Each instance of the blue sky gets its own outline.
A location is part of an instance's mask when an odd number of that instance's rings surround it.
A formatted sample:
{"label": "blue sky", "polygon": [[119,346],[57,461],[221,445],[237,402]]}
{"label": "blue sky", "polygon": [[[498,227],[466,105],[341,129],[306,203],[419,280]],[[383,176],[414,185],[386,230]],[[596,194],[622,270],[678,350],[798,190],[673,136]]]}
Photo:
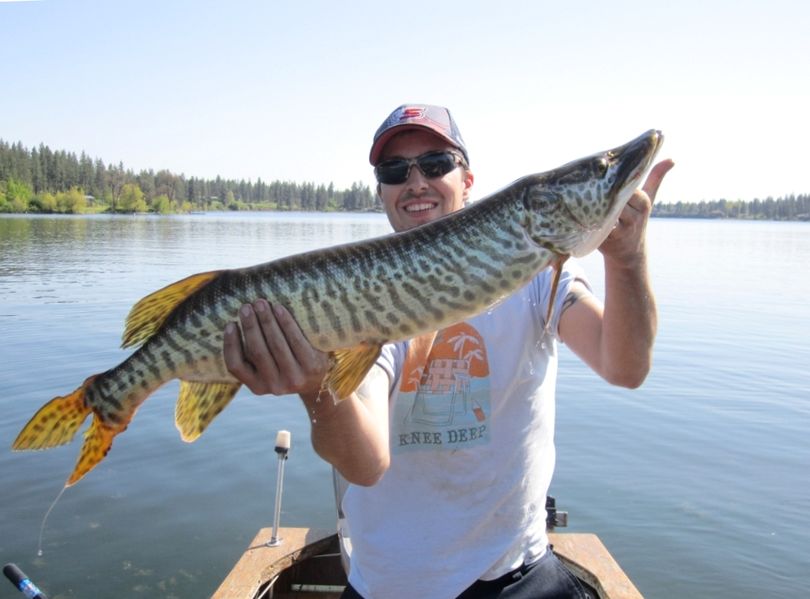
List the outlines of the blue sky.
{"label": "blue sky", "polygon": [[101,1],[41,0],[0,2],[0,138],[32,147],[42,143],[139,170],[165,168],[188,176],[328,182],[344,187],[355,181],[374,184],[367,156],[373,132],[392,108],[404,102],[428,102],[450,106],[468,144],[479,198],[515,179],[621,143],[652,127],[663,130],[667,140],[661,155],[677,160],[658,200],[744,199],[810,192],[807,150],[810,137],[810,4],[803,0],[601,1],[411,1],[404,3],[271,0],[219,1]]}

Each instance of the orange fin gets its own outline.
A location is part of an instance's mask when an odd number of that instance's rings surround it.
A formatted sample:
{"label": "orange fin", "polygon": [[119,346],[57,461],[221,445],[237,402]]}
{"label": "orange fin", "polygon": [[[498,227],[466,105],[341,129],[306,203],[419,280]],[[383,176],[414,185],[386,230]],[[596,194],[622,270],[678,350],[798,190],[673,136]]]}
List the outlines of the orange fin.
{"label": "orange fin", "polygon": [[364,344],[353,348],[338,350],[331,353],[332,366],[326,376],[323,385],[332,391],[338,400],[347,398],[355,391],[379,356],[382,346],[381,344]]}
{"label": "orange fin", "polygon": [[433,332],[418,336],[410,340],[408,346],[408,360],[412,360],[414,364],[422,366],[427,364],[428,358],[438,334],[438,330]]}
{"label": "orange fin", "polygon": [[71,441],[86,418],[91,411],[90,407],[85,405],[85,390],[96,376],[88,378],[80,387],[68,395],[56,397],[41,407],[23,428],[18,435],[12,446],[13,450],[36,450],[49,448],[65,444]]}
{"label": "orange fin", "polygon": [[187,298],[221,274],[224,271],[211,271],[193,275],[169,285],[141,299],[134,305],[126,319],[125,329],[122,339],[122,348],[140,345],[150,338],[162,325],[175,308]]}
{"label": "orange fin", "polygon": [[569,256],[565,255],[560,257],[553,263],[554,275],[551,291],[549,297],[549,304],[546,319],[546,327],[545,325],[546,333],[550,331],[553,313],[553,309],[555,304],[555,298],[561,276],[563,265]]}
{"label": "orange fin", "polygon": [[120,432],[124,431],[127,426],[112,428],[104,425],[99,417],[94,414],[92,424],[85,434],[85,440],[81,450],[79,458],[72,473],[66,483],[66,487],[72,486],[97,465],[109,452],[114,437]]}
{"label": "orange fin", "polygon": [[181,381],[180,393],[177,401],[175,413],[175,422],[183,440],[187,442],[191,442],[197,439],[211,422],[230,402],[241,387],[241,383],[226,383],[222,382],[212,383]]}

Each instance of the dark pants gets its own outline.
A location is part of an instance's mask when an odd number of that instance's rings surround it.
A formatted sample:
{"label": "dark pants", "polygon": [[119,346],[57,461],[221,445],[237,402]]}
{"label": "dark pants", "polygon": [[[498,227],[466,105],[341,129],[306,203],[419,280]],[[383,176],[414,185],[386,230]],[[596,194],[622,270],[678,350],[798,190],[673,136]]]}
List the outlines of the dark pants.
{"label": "dark pants", "polygon": [[[540,560],[495,579],[486,581],[480,579],[459,595],[458,599],[592,599],[576,578],[549,549]],[[361,595],[349,585],[342,595],[340,599],[363,599]]]}

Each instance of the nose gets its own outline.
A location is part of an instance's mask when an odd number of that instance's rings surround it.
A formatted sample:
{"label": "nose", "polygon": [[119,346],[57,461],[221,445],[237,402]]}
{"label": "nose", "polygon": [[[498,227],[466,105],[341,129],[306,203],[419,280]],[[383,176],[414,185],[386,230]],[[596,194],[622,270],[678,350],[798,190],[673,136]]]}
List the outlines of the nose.
{"label": "nose", "polygon": [[411,165],[409,173],[405,183],[408,190],[414,193],[428,189],[428,180],[416,164]]}

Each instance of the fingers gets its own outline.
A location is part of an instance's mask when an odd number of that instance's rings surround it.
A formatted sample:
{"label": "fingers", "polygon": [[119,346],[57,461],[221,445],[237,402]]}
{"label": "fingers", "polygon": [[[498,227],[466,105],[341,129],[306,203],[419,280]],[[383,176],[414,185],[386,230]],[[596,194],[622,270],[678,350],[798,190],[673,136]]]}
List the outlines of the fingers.
{"label": "fingers", "polygon": [[298,324],[287,309],[280,305],[273,305],[273,311],[276,322],[287,342],[287,347],[290,351],[291,361],[302,367],[313,375],[324,374],[328,366],[328,358],[326,354],[315,349],[306,337]]}
{"label": "fingers", "polygon": [[242,335],[235,323],[227,323],[224,333],[223,355],[228,371],[256,394],[273,392],[272,382],[278,380],[278,367],[272,354],[268,349],[267,342],[253,306],[245,305],[240,308],[239,315]]}
{"label": "fingers", "polygon": [[659,188],[667,172],[674,166],[674,162],[670,159],[666,159],[656,164],[651,170],[645,182],[641,188],[636,190],[628,202],[620,215],[620,223],[624,220],[634,220],[639,216],[645,216],[650,212]]}
{"label": "fingers", "polygon": [[239,315],[242,332],[242,341],[237,327],[232,322],[225,328],[224,343],[224,358],[228,370],[256,394],[272,393],[278,395],[318,390],[329,365],[329,357],[313,348],[290,313],[281,306],[272,306],[263,298],[253,303],[242,306]]}
{"label": "fingers", "polygon": [[656,164],[651,170],[642,188],[644,192],[648,195],[651,205],[654,201],[658,190],[665,176],[674,165],[675,163],[670,159],[666,159]]}
{"label": "fingers", "polygon": [[244,332],[246,345],[249,349],[249,355],[257,369],[269,382],[279,380],[281,372],[291,367],[294,361],[292,353],[267,301],[263,299],[259,299],[252,305],[243,306],[240,316]]}

